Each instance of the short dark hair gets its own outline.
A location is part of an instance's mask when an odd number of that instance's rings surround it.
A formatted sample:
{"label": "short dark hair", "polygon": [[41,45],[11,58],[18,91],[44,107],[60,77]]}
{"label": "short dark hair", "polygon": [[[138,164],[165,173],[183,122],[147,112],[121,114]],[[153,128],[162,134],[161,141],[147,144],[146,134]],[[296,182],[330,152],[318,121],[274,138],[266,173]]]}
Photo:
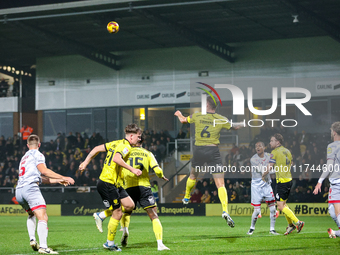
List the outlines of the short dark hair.
{"label": "short dark hair", "polygon": [[141,135],[140,141],[137,143],[141,145],[141,143],[142,145],[145,140],[145,135],[143,132]]}
{"label": "short dark hair", "polygon": [[278,141],[279,141],[282,146],[284,141],[284,140],[283,136],[279,133],[277,133],[272,136],[273,137]]}
{"label": "short dark hair", "polygon": [[264,142],[260,141],[258,141],[255,143],[255,147],[257,143],[261,143],[263,146],[264,148],[265,146]]}
{"label": "short dark hair", "polygon": [[[217,108],[217,104],[215,104],[216,100],[217,99],[213,98],[210,96],[208,97],[207,98],[207,104],[209,104],[210,108],[214,110]],[[215,99],[215,101],[213,100]]]}
{"label": "short dark hair", "polygon": [[132,133],[136,134],[143,131],[141,130],[140,126],[139,128],[137,124],[133,123],[130,124],[125,127],[125,133],[127,134]]}
{"label": "short dark hair", "polygon": [[39,136],[38,136],[34,134],[33,134],[29,136],[27,140],[27,144],[30,145],[34,145],[35,143],[38,147],[39,142],[40,144],[40,140]]}

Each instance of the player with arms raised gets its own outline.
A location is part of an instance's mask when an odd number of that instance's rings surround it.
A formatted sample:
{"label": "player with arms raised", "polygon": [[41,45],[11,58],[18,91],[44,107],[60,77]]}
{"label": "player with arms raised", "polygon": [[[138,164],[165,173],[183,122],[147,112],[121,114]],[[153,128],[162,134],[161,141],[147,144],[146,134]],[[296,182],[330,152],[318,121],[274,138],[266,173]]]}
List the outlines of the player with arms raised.
{"label": "player with arms raised", "polygon": [[[215,170],[213,177],[218,191],[218,195],[221,202],[223,211],[222,216],[227,222],[228,225],[233,228],[235,224],[228,212],[228,199],[227,192],[224,181],[224,173],[222,169],[222,161],[218,147],[220,135],[222,128],[233,130],[239,129],[242,125],[235,125],[232,128],[228,119],[220,114],[215,113],[217,106],[214,99],[210,97],[207,98],[206,110],[207,114],[203,114],[199,112],[185,118],[180,111],[176,111],[175,116],[177,116],[181,123],[195,123],[195,144],[193,150],[192,167],[190,175],[187,180],[186,187],[186,192],[183,201],[184,204],[188,204],[190,199],[190,194],[196,183],[196,180],[199,173],[195,168],[202,168],[205,164]],[[215,124],[216,119],[221,124]]]}
{"label": "player with arms raised", "polygon": [[286,203],[289,196],[292,184],[292,176],[291,172],[292,156],[289,150],[282,146],[284,140],[282,134],[276,133],[271,137],[270,141],[270,145],[273,150],[272,150],[268,167],[265,170],[263,174],[263,178],[266,178],[266,176],[269,172],[271,170],[275,171],[277,184],[276,187],[276,192],[277,208],[285,214],[286,219],[288,223],[288,226],[284,235],[288,235],[289,234],[296,229],[298,233],[301,231],[304,225],[304,222],[299,220],[291,210]]}
{"label": "player with arms raised", "polygon": [[265,178],[265,181],[262,180],[263,169],[266,168],[269,163],[270,158],[270,154],[264,152],[265,146],[263,142],[260,141],[255,144],[256,154],[250,159],[251,165],[252,180],[251,183],[251,204],[254,208],[254,211],[252,215],[251,227],[247,233],[248,235],[252,235],[255,229],[255,225],[258,217],[260,217],[261,213],[261,201],[264,199],[268,206],[270,210],[270,229],[269,233],[275,235],[279,235],[275,230],[275,223],[277,215],[275,204],[275,200],[272,189],[271,184],[271,179],[268,173]]}
{"label": "player with arms raised", "polygon": [[[316,196],[321,191],[322,182],[328,177],[331,185],[329,190],[328,199],[328,203],[334,207],[334,210],[329,210],[329,212],[336,223],[339,224],[340,222],[340,122],[336,122],[331,125],[331,137],[333,142],[328,145],[327,150],[327,165],[323,168],[323,172],[317,183],[313,192]],[[340,230],[334,232],[330,227],[328,230],[329,237],[332,238],[340,237]]]}
{"label": "player with arms raised", "polygon": [[[20,205],[28,212],[27,227],[30,240],[30,244],[33,250],[37,251],[41,254],[59,254],[47,246],[48,227],[47,228],[48,217],[46,211],[46,203],[39,188],[39,184],[44,183],[59,183],[65,185],[74,184],[74,180],[70,177],[66,177],[56,173],[46,167],[44,155],[39,150],[40,145],[40,140],[37,135],[31,134],[27,140],[27,145],[29,149],[21,159],[19,167],[19,178],[17,183],[15,196]],[[36,225],[36,219],[38,219],[37,229],[40,245],[40,247],[35,238]]]}

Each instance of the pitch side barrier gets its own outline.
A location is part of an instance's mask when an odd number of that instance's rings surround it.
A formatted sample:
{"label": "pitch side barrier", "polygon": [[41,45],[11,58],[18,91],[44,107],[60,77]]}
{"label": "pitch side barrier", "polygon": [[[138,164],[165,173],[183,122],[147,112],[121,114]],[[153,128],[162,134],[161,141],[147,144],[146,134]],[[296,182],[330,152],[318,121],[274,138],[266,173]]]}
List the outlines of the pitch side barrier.
{"label": "pitch side barrier", "polygon": [[[27,216],[27,212],[19,205],[15,204],[0,204],[0,216]],[[50,216],[61,216],[61,206],[59,205],[48,205],[46,206],[47,214]]]}
{"label": "pitch side barrier", "polygon": [[[166,203],[164,204],[158,204],[157,214],[161,216],[206,216],[206,204],[191,204],[184,206],[178,203]],[[77,204],[61,204],[61,216],[92,216],[93,213],[98,212],[105,210],[103,203],[81,203]],[[147,215],[143,208],[138,206],[133,212],[133,215]]]}
{"label": "pitch side barrier", "polygon": [[[328,209],[328,203],[288,203],[288,205],[293,212],[294,212],[296,216],[329,216]],[[229,203],[228,206],[229,214],[232,216],[251,216],[253,212],[253,206],[249,203],[250,204],[240,203]],[[220,216],[222,213],[222,209],[220,204],[206,204],[206,216]],[[261,214],[264,216],[270,216],[270,210],[264,202],[261,206]]]}
{"label": "pitch side barrier", "polygon": [[[221,216],[222,212],[221,204],[191,204],[185,205],[178,203],[168,203],[164,204],[158,204],[157,214],[161,216]],[[71,204],[51,205],[47,205],[47,213],[51,216],[91,216],[95,212],[99,212],[105,209],[102,203],[95,204],[87,203],[86,204],[83,203],[79,204]],[[296,216],[329,216],[327,203],[289,203],[289,206]],[[251,216],[253,212],[253,205],[242,203],[229,203],[228,209],[231,216]],[[27,216],[27,214],[20,205],[8,204],[0,204],[0,216]],[[269,216],[269,209],[264,202],[261,206],[261,214],[264,216]],[[143,208],[137,207],[132,214],[137,215],[147,215]]]}

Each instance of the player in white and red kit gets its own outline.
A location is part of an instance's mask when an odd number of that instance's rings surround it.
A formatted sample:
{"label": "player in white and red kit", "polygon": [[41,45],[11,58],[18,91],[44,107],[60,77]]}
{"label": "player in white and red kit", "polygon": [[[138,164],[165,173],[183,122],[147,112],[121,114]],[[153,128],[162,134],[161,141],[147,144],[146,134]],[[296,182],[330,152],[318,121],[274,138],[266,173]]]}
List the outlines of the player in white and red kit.
{"label": "player in white and red kit", "polygon": [[[331,137],[333,142],[328,145],[327,150],[327,163],[325,167],[323,167],[323,172],[317,183],[313,192],[314,194],[318,194],[321,190],[322,183],[325,178],[329,177],[330,186],[328,198],[328,203],[334,206],[329,206],[331,216],[338,226],[339,228],[340,218],[340,122],[334,122],[331,127]],[[340,230],[334,232],[330,227],[328,230],[329,237],[332,238],[340,237]]]}
{"label": "player in white and red kit", "polygon": [[[48,231],[47,224],[48,218],[46,212],[46,204],[38,186],[42,183],[59,183],[65,185],[74,184],[74,180],[72,178],[63,176],[56,173],[46,167],[44,155],[39,152],[40,140],[37,135],[30,135],[26,142],[29,149],[21,159],[19,167],[19,178],[17,183],[15,196],[20,205],[28,212],[27,227],[30,240],[30,244],[33,250],[38,251],[42,254],[57,254],[59,253],[47,247],[47,239]],[[36,225],[37,225],[37,232],[39,237],[40,247],[35,239],[35,235]],[[38,218],[38,224],[35,223]]]}
{"label": "player in white and red kit", "polygon": [[272,189],[270,176],[266,174],[265,181],[262,178],[263,169],[266,168],[269,163],[270,158],[270,154],[264,152],[265,146],[263,142],[256,142],[255,148],[257,153],[250,159],[251,165],[252,180],[251,183],[251,204],[254,208],[254,211],[252,215],[251,226],[247,234],[252,235],[255,229],[255,225],[258,217],[261,217],[261,203],[264,199],[270,210],[270,229],[269,233],[275,235],[279,235],[275,230],[276,213],[275,200]]}

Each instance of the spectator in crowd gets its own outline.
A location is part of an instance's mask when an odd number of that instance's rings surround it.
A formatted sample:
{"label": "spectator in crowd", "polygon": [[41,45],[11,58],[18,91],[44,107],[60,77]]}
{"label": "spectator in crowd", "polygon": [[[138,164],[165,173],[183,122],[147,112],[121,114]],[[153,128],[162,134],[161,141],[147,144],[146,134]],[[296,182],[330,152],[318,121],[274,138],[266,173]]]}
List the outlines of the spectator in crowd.
{"label": "spectator in crowd", "polygon": [[293,199],[295,203],[298,203],[303,202],[303,195],[299,188],[297,188],[296,187],[295,192],[293,195]]}
{"label": "spectator in crowd", "polygon": [[220,203],[220,200],[218,196],[217,190],[215,190],[214,189],[213,194],[211,197],[211,203]]}
{"label": "spectator in crowd", "polygon": [[309,135],[303,130],[301,134],[299,135],[298,140],[300,144],[307,145],[309,141]]}
{"label": "spectator in crowd", "polygon": [[75,148],[76,142],[77,144],[77,140],[76,138],[70,130],[69,135],[68,137],[67,135],[68,142],[70,143],[71,147],[71,148]]}
{"label": "spectator in crowd", "polygon": [[236,154],[236,151],[239,151],[239,148],[235,145],[237,144],[233,143],[233,146],[231,150],[230,149],[230,154],[231,152],[232,156]]}
{"label": "spectator in crowd", "polygon": [[235,190],[233,190],[231,195],[230,202],[233,203],[238,203],[239,202],[239,198],[238,195]]}
{"label": "spectator in crowd", "polygon": [[28,144],[27,143],[27,140],[29,136],[33,133],[33,128],[27,125],[23,125],[23,126],[20,130],[21,135],[22,133],[22,140],[24,141],[24,145]]}
{"label": "spectator in crowd", "polygon": [[3,78],[1,78],[0,83],[0,97],[5,97],[7,96],[7,92],[9,87],[8,82]]}
{"label": "spectator in crowd", "polygon": [[195,189],[193,194],[190,199],[191,203],[200,203],[201,201],[202,194],[201,193],[198,189]]}
{"label": "spectator in crowd", "polygon": [[210,203],[211,195],[210,196],[209,191],[207,188],[201,198],[201,203]]}
{"label": "spectator in crowd", "polygon": [[181,130],[183,129],[180,129],[178,134],[176,138],[177,139],[185,139],[186,135],[186,133]]}
{"label": "spectator in crowd", "polygon": [[16,78],[13,84],[12,95],[15,97],[19,96],[20,88],[20,84],[18,79]]}

